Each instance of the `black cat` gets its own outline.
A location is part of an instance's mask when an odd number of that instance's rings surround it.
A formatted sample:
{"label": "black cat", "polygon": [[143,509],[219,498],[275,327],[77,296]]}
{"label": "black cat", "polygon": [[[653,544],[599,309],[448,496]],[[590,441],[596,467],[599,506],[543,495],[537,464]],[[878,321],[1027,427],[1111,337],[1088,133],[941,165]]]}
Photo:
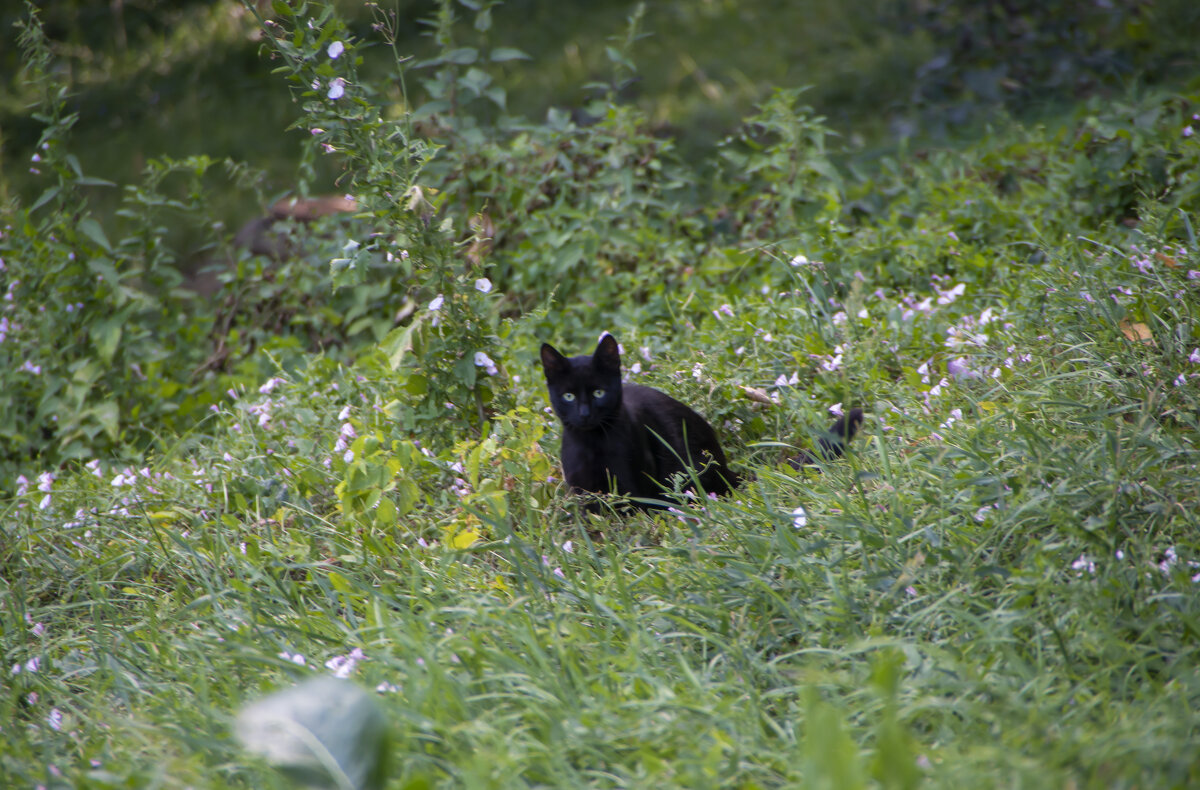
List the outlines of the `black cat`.
{"label": "black cat", "polygon": [[[660,500],[672,488],[671,478],[678,473],[694,475],[706,493],[725,494],[740,481],[729,467],[714,430],[701,415],[664,393],[649,387],[622,383],[619,348],[613,335],[604,335],[593,355],[567,358],[547,343],[541,346],[541,358],[553,407],[563,424],[562,465],[567,484],[574,493],[615,493],[638,499]],[[862,409],[853,409],[832,426],[827,436],[819,438],[817,453],[804,452],[789,461],[797,467],[840,456],[864,419]],[[637,502],[642,507],[662,506],[649,502]]]}
{"label": "black cat", "polygon": [[842,456],[848,443],[852,440],[864,421],[864,414],[862,408],[854,408],[837,419],[823,436],[818,437],[816,451],[803,451],[798,455],[788,459],[789,464],[794,468],[813,465]]}
{"label": "black cat", "polygon": [[[706,493],[725,494],[739,481],[729,467],[714,430],[702,416],[664,393],[649,387],[622,383],[619,347],[613,335],[604,335],[593,355],[567,358],[547,343],[541,346],[541,358],[553,407],[563,424],[562,465],[567,484],[574,493],[616,493],[636,499],[661,500],[665,491],[672,488],[671,478],[678,473],[693,474]],[[634,502],[643,507],[653,507],[656,503]]]}

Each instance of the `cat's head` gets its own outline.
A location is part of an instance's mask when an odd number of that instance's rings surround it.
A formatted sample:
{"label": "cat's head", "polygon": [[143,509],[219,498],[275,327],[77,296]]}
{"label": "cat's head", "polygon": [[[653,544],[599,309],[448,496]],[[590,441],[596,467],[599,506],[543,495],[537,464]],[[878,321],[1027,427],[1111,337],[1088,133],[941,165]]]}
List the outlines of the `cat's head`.
{"label": "cat's head", "polygon": [[547,343],[541,346],[541,359],[553,408],[564,425],[586,430],[606,425],[619,414],[621,403],[621,369],[618,343],[612,335],[605,334],[593,354],[567,358]]}

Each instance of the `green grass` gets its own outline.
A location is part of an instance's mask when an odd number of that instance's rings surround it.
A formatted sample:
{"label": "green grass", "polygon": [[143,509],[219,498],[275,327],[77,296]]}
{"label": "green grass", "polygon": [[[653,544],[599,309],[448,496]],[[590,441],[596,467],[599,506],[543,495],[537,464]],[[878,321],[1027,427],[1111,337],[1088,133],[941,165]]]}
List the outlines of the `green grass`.
{"label": "green grass", "polygon": [[[260,344],[189,396],[197,420],[170,422],[163,401],[200,374],[170,367],[172,344],[227,339],[188,323],[131,324],[108,359],[162,373],[125,391],[113,449],[54,465],[32,457],[0,501],[0,785],[18,787],[290,787],[286,780],[237,745],[233,720],[248,701],[330,670],[325,663],[361,649],[350,679],[375,693],[390,726],[388,787],[1192,787],[1200,781],[1195,745],[1200,724],[1200,242],[1200,134],[1183,135],[1200,105],[1194,89],[1081,104],[1064,126],[1002,122],[962,148],[828,163],[821,124],[782,98],[756,118],[760,128],[708,182],[641,136],[648,116],[624,116],[586,132],[494,138],[441,155],[450,233],[379,196],[407,174],[366,172],[397,152],[367,150],[369,117],[331,140],[355,154],[364,209],[358,225],[325,228],[311,258],[374,254],[362,282],[335,290],[303,259],[271,267],[245,255],[224,289],[276,323],[212,306]],[[632,380],[662,388],[708,415],[746,484],[727,499],[697,499],[671,513],[582,516],[557,479],[557,433],[536,361],[541,341],[582,352],[604,327],[617,333]],[[110,300],[84,262],[133,267],[143,249],[114,235],[103,247],[70,230],[7,253],[1,291],[32,278],[3,311],[11,338],[67,337],[80,364],[97,362],[87,325],[65,336],[29,300],[69,282],[94,321],[136,296],[151,315],[177,308],[145,297],[133,275]],[[781,463],[788,446],[809,446],[833,404],[864,406],[870,418],[847,458],[801,474]],[[80,379],[48,349],[27,348],[0,342],[6,383]],[[523,211],[521,198],[559,177],[544,150],[583,172],[576,199]],[[599,239],[587,262],[562,271],[547,238],[564,227]],[[500,229],[495,250],[471,263],[465,219],[486,205]],[[631,197],[596,164],[612,150],[648,165]],[[470,361],[473,348],[487,349],[502,372],[480,384]],[[345,345],[327,356],[299,339],[306,329]],[[103,393],[80,396],[87,407],[122,386],[115,372]],[[149,226],[157,215],[134,202],[129,213]],[[52,230],[76,226],[68,203]],[[58,420],[35,410],[31,433]],[[472,283],[486,274],[496,287],[484,295]],[[137,329],[138,359],[121,356]],[[381,256],[405,247],[407,265]],[[62,262],[78,250],[81,275]],[[719,205],[688,203],[706,191]]]}
{"label": "green grass", "polygon": [[[348,405],[359,436],[395,434],[372,406],[390,398],[386,369],[359,365],[359,377],[299,379],[272,392],[271,429],[254,429],[246,405],[268,399],[252,392],[225,406],[179,454],[154,459],[129,485],[113,487],[116,468],[60,474],[44,511],[39,491],[11,502],[5,516],[3,633],[6,665],[41,660],[37,669],[12,675],[3,702],[7,748],[0,762],[13,783],[76,786],[269,784],[229,739],[229,717],[244,700],[322,669],[323,662],[359,646],[367,656],[353,678],[371,688],[386,681],[400,689],[380,696],[393,729],[394,786],[740,786],[829,785],[1187,786],[1196,780],[1197,635],[1200,486],[1195,475],[1196,388],[1171,382],[1200,373],[1163,330],[1153,346],[1130,343],[1091,303],[1065,294],[1049,327],[1036,305],[1014,304],[971,365],[1000,377],[951,381],[921,409],[929,385],[867,372],[873,418],[852,456],[819,475],[795,475],[725,433],[742,465],[759,476],[733,498],[688,510],[689,518],[634,516],[594,521],[595,539],[565,512],[562,491],[532,474],[506,478],[503,509],[447,493],[451,463],[470,459],[476,442],[436,450],[405,473],[421,483],[421,504],[394,524],[340,515],[329,497],[348,467],[334,452],[339,411]],[[789,297],[736,304],[737,319],[703,320],[692,351],[659,357],[649,379],[715,414],[725,410],[769,439],[811,424],[843,384],[826,374],[805,392],[781,387],[779,408],[738,401],[736,384],[771,387],[778,355],[732,353],[737,344],[798,348],[823,323],[800,312],[806,300]],[[1076,275],[1136,284],[1135,300],[1162,304],[1157,326],[1196,329],[1196,300],[1169,300],[1176,288],[1195,289],[1183,268],[1139,277],[1126,256],[1113,254],[1040,269],[1044,285],[1068,286]],[[521,459],[553,453],[550,417],[525,415],[539,431],[484,450],[479,476],[506,476],[505,448]],[[968,293],[930,316],[954,321],[996,305],[986,292]],[[847,371],[871,370],[878,362],[867,340],[846,352]],[[910,346],[894,354],[903,369],[915,371],[929,352]],[[535,376],[517,386],[521,404],[543,402]],[[466,550],[450,545],[468,530],[481,540]],[[1028,356],[1005,368],[1002,347]],[[803,530],[791,523],[798,504],[808,512]],[[867,308],[886,315],[893,296]],[[305,668],[278,657],[303,654]]]}

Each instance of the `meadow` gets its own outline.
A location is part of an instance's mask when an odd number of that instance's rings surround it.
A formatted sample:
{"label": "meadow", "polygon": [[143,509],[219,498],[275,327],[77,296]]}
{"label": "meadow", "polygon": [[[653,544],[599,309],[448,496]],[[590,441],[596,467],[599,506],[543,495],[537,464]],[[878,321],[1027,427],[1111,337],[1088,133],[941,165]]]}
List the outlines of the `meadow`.
{"label": "meadow", "polygon": [[[442,2],[414,43],[403,10],[300,3],[194,5],[198,42],[243,41],[276,97],[257,123],[293,142],[253,165],[223,150],[158,152],[132,174],[104,160],[92,96],[30,5],[19,22],[21,121],[8,125],[0,205],[0,786],[59,788],[296,786],[236,738],[238,711],[262,696],[316,677],[344,677],[370,693],[386,724],[378,770],[340,751],[324,787],[1180,788],[1200,785],[1200,75],[1183,31],[1200,22],[1189,4],[1090,6],[872,4],[858,15],[822,2],[779,13],[810,41],[828,40],[845,57],[827,70],[779,31],[715,64],[698,55],[713,35],[770,28],[767,6],[596,4],[575,33],[557,16],[544,52],[522,19],[553,18],[539,3]],[[629,380],[661,388],[708,417],[745,484],[727,498],[692,497],[668,512],[584,514],[563,488],[538,346],[590,352],[603,330],[618,337]],[[353,199],[354,211],[273,227],[285,254],[259,255],[234,242],[239,219],[281,196],[335,193]],[[847,458],[797,472],[783,460],[851,406],[869,415]],[[202,53],[150,27],[110,64],[136,64],[135,54]],[[186,286],[202,265],[215,286],[201,296]],[[992,51],[954,48],[972,34]],[[591,81],[573,95],[559,80]]]}

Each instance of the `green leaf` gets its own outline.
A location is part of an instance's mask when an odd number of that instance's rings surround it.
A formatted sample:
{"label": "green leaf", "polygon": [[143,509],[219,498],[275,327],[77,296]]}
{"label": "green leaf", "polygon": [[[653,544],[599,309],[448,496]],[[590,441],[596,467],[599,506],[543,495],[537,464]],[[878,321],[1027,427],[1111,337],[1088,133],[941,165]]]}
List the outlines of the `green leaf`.
{"label": "green leaf", "polygon": [[343,574],[336,571],[330,571],[327,576],[332,587],[338,592],[348,595],[353,593],[353,587]]}
{"label": "green leaf", "polygon": [[92,410],[94,416],[111,441],[117,441],[119,434],[119,407],[115,400],[109,400],[95,406]]}
{"label": "green leaf", "polygon": [[100,356],[106,364],[111,364],[121,339],[123,330],[123,316],[119,316],[94,324],[90,330],[90,336]]}
{"label": "green leaf", "polygon": [[515,60],[531,60],[532,58],[524,52],[518,49],[510,47],[499,47],[492,50],[490,54],[490,60],[493,62],[503,62]]}
{"label": "green leaf", "polygon": [[386,719],[372,696],[351,682],[330,677],[319,677],[267,697],[245,707],[238,716],[236,731],[245,749],[260,755],[282,772],[295,784],[312,788],[352,788],[356,790],[379,790],[384,786],[388,740]]}
{"label": "green leaf", "polygon": [[492,80],[491,76],[482,70],[476,67],[472,67],[463,77],[461,81],[461,85],[477,97],[490,85]]}
{"label": "green leaf", "polygon": [[381,345],[381,349],[387,358],[390,366],[393,371],[399,370],[403,363],[406,353],[413,348],[413,335],[422,321],[419,317],[406,327],[398,328],[389,333]]}
{"label": "green leaf", "polygon": [[478,49],[471,47],[465,47],[452,50],[446,53],[442,59],[445,62],[454,63],[460,65],[468,65],[474,63],[478,58]]}
{"label": "green leaf", "polygon": [[399,515],[395,504],[390,498],[384,497],[379,500],[379,504],[375,511],[376,523],[382,526],[387,526],[394,525]]}
{"label": "green leaf", "polygon": [[503,87],[497,86],[493,86],[484,91],[484,96],[493,102],[502,110],[506,109],[506,93]]}
{"label": "green leaf", "polygon": [[75,179],[75,184],[81,186],[97,186],[116,187],[115,183],[101,178],[84,176]]}
{"label": "green leaf", "polygon": [[454,365],[455,377],[468,389],[473,389],[477,375],[477,371],[474,361],[473,356],[465,356]]}
{"label": "green leaf", "polygon": [[100,224],[94,219],[90,217],[85,217],[78,222],[78,230],[107,252],[111,254],[112,250],[111,246]]}
{"label": "green leaf", "polygon": [[60,191],[61,187],[57,186],[53,186],[42,193],[29,209],[31,213],[54,198]]}
{"label": "green leaf", "polygon": [[418,373],[408,377],[405,384],[405,390],[410,394],[418,397],[423,396],[428,392],[428,378]]}

